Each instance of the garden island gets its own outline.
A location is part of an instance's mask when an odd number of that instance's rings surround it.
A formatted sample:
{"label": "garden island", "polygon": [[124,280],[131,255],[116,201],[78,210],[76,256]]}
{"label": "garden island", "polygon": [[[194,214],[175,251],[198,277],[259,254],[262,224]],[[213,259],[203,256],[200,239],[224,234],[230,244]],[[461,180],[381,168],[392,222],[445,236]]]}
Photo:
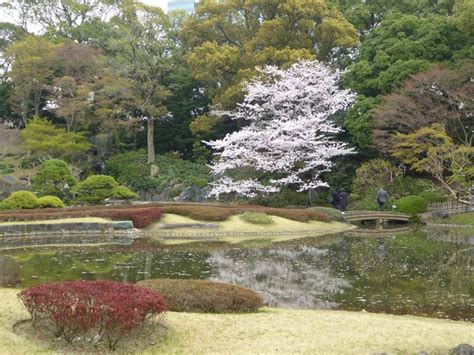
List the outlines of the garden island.
{"label": "garden island", "polygon": [[474,38],[474,0],[393,1],[379,0],[234,0],[170,1],[163,12],[164,1],[104,0],[2,0],[0,12],[0,354],[28,353],[265,354],[275,353],[348,354],[411,353],[474,354]]}

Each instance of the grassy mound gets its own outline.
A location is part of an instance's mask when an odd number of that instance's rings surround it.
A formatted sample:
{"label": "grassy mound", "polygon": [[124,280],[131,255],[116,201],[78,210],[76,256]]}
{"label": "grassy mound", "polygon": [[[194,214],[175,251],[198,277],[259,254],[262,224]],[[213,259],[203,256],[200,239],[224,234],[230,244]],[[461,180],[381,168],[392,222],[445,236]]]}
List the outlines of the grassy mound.
{"label": "grassy mound", "polygon": [[249,289],[234,285],[224,283],[201,280],[158,279],[153,280],[138,281],[137,285],[153,289],[163,296],[167,303],[168,311],[185,312],[224,313],[232,313],[255,312],[263,306],[263,301],[260,295]]}
{"label": "grassy mound", "polygon": [[265,213],[251,212],[246,212],[238,217],[242,220],[247,223],[261,225],[268,225],[274,223],[272,219],[267,215]]}

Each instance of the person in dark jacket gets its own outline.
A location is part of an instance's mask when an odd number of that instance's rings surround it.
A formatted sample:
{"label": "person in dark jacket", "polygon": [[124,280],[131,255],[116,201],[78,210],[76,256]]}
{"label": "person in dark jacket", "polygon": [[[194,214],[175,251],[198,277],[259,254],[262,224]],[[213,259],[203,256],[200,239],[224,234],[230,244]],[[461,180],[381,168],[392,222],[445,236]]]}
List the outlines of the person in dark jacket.
{"label": "person in dark jacket", "polygon": [[386,202],[387,202],[389,197],[388,196],[387,192],[382,188],[380,188],[376,196],[376,201],[379,205],[379,207],[380,211],[384,211],[384,207]]}
{"label": "person in dark jacket", "polygon": [[339,209],[339,194],[337,190],[333,190],[331,193],[331,198],[330,203],[335,207],[333,208]]}
{"label": "person in dark jacket", "polygon": [[338,206],[340,211],[344,211],[347,209],[348,203],[348,193],[343,189],[342,188],[338,195]]}

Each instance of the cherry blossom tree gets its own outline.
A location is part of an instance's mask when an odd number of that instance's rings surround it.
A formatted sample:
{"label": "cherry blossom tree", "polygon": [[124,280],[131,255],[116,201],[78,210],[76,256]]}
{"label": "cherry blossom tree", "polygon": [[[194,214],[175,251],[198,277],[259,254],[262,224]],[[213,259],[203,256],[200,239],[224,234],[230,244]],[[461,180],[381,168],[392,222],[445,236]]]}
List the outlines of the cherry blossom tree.
{"label": "cherry blossom tree", "polygon": [[204,142],[217,152],[218,160],[211,165],[211,170],[216,179],[210,194],[218,198],[220,194],[237,193],[248,197],[280,191],[282,187],[290,185],[300,191],[304,191],[328,185],[321,180],[321,174],[332,169],[331,157],[348,154],[353,151],[344,143],[337,140],[334,136],[341,130],[332,123],[330,117],[338,111],[346,109],[353,101],[354,96],[350,91],[339,89],[339,82],[342,72],[327,67],[318,61],[301,61],[284,70],[273,66],[268,66],[261,70],[258,77],[247,84],[245,100],[232,111],[214,112],[245,123],[244,127],[220,140]]}

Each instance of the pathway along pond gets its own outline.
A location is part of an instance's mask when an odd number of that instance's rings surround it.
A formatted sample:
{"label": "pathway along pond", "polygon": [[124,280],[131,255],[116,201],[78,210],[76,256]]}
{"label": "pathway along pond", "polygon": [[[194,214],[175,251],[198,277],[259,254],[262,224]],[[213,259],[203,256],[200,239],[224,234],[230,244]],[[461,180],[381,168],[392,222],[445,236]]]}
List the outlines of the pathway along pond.
{"label": "pathway along pond", "polygon": [[208,242],[174,246],[167,246],[140,244],[129,247],[74,247],[13,250],[0,252],[0,284],[5,287],[24,287],[51,281],[83,279],[107,279],[128,282],[134,282],[148,278],[191,278],[208,279],[243,285],[261,293],[270,306],[293,308],[339,309],[400,314],[407,314],[474,321],[474,237],[463,231],[464,235],[454,235],[447,231],[433,230],[413,232],[405,235],[377,237],[373,236],[361,237],[340,235],[304,239],[267,245],[255,242],[251,245],[235,245]]}

